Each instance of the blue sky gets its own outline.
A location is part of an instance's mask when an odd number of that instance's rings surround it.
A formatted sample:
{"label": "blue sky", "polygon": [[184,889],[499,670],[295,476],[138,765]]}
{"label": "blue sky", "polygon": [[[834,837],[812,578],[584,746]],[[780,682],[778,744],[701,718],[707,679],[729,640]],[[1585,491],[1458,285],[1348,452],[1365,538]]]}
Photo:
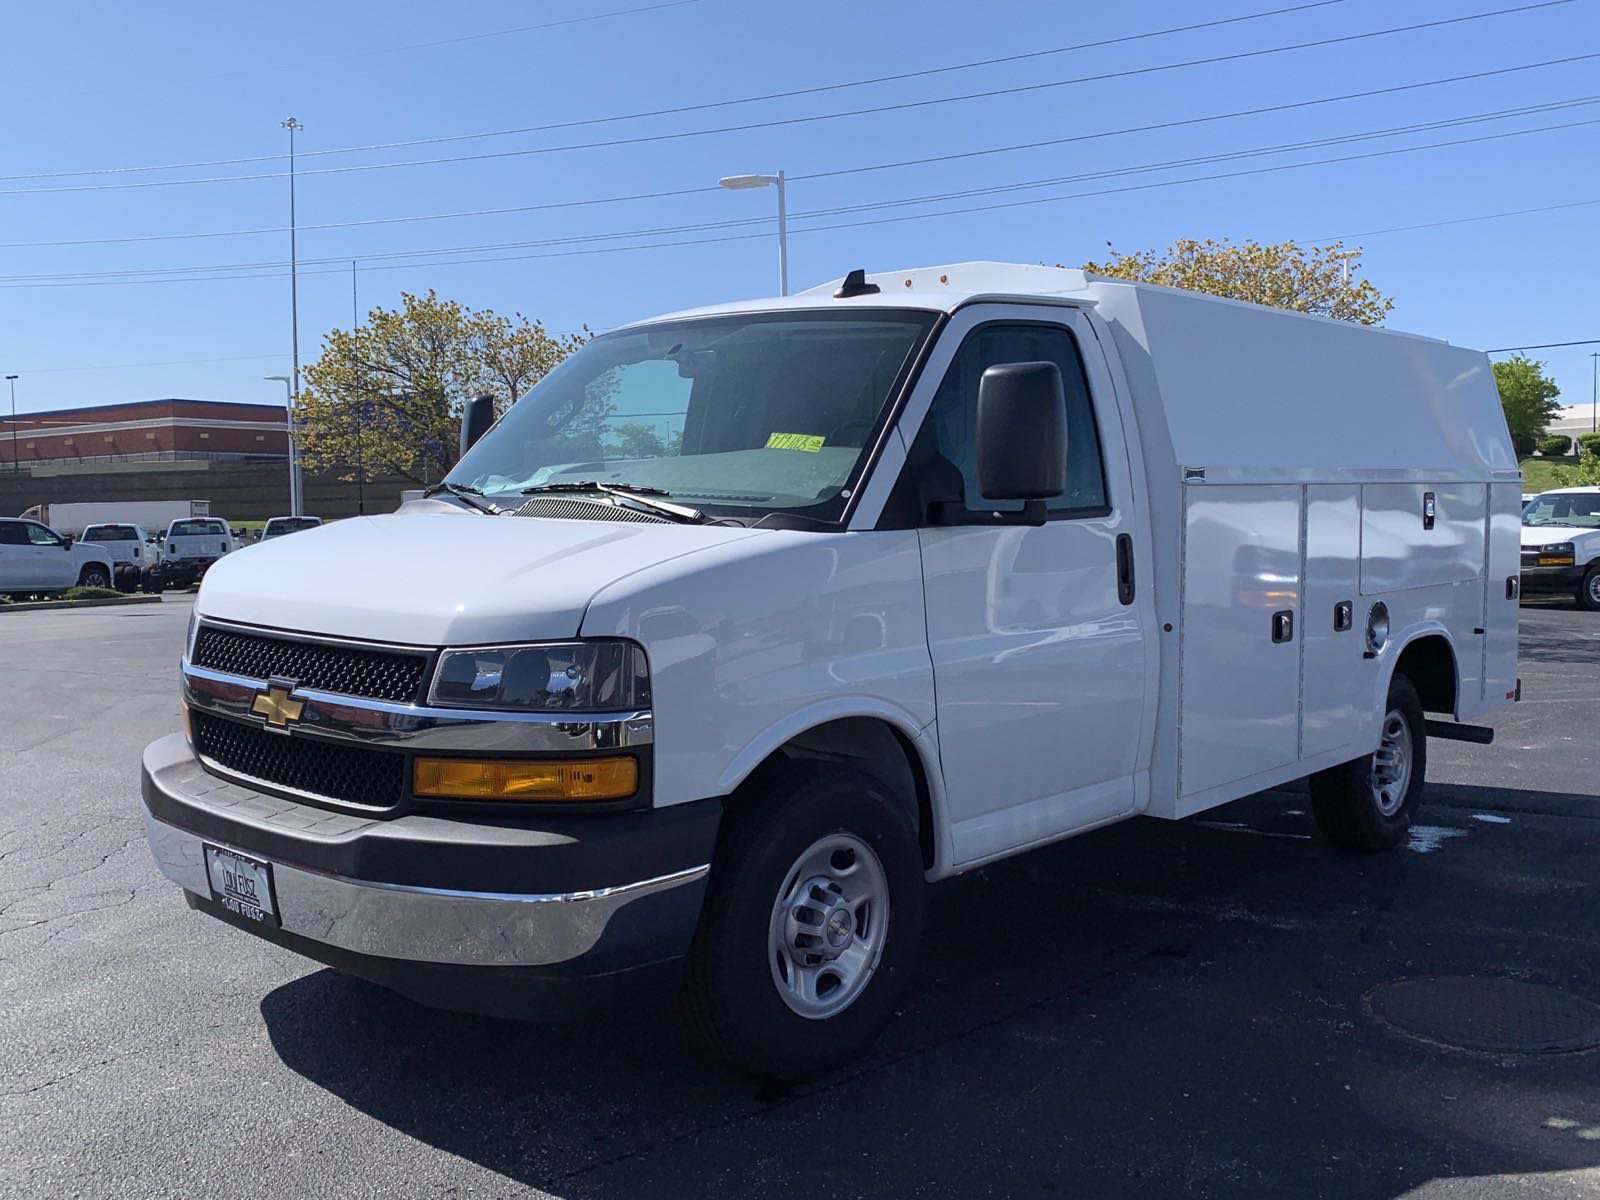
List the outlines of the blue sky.
{"label": "blue sky", "polygon": [[[838,83],[1061,47],[1289,7],[1309,0],[1088,4],[1020,0],[756,4],[734,0],[611,0],[605,3],[198,4],[9,5],[0,19],[11,113],[0,140],[0,368],[18,374],[18,411],[169,396],[276,402],[289,361],[287,188],[280,159],[154,172],[58,174],[282,155],[285,116],[300,119],[301,357],[313,360],[325,330],[351,323],[350,259],[356,259],[362,308],[430,287],[473,306],[528,313],[554,330],[606,327],[665,310],[776,291],[776,249],[767,224],[647,236],[634,243],[758,236],[670,248],[554,256],[614,240],[383,259],[382,255],[770,218],[773,193],[714,189],[720,175],[782,168],[793,177],[1125,129],[1514,67],[1600,50],[1600,10],[1588,0],[1360,41],[867,115],[555,152],[545,148],[768,122],[1128,71],[1514,7],[1520,0],[1346,0],[1223,26],[823,93],[531,133],[332,155],[341,148],[580,121]],[[790,183],[792,285],[796,290],[860,266],[878,269],[980,258],[1074,264],[1105,250],[1163,245],[1178,236],[1313,240],[1343,235],[1367,249],[1367,274],[1397,301],[1391,325],[1483,348],[1600,337],[1600,122],[1600,84],[1599,58],[1292,110]],[[1573,101],[1585,104],[1338,146],[811,219],[807,212],[1104,172]],[[1571,127],[1355,161],[1027,204],[1018,202],[1555,126]],[[310,226],[699,189],[688,195],[448,219],[319,229]],[[1543,351],[1570,404],[1590,401],[1590,347]],[[225,266],[228,278],[122,275],[87,286],[82,273]],[[21,245],[246,230],[259,235],[51,246]],[[1396,232],[1375,231],[1588,201],[1557,211]],[[477,161],[315,174],[333,168],[487,154]],[[269,178],[166,186],[167,181],[234,175]],[[916,216],[857,228],[806,228]]]}

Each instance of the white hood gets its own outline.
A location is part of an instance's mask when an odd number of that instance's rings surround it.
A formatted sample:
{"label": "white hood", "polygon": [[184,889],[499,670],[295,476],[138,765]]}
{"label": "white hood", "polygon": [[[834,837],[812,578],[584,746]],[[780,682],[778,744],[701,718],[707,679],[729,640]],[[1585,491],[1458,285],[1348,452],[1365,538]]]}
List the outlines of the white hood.
{"label": "white hood", "polygon": [[648,566],[762,533],[742,527],[570,520],[434,511],[348,519],[244,549],[224,557],[207,571],[196,606],[201,616],[331,636],[426,645],[471,644],[575,637],[589,602],[601,588]]}

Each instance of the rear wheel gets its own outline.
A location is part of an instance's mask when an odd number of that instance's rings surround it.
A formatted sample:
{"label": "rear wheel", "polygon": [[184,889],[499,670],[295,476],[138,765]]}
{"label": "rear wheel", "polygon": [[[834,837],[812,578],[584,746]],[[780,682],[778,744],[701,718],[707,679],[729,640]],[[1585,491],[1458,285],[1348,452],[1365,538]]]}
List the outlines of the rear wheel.
{"label": "rear wheel", "polygon": [[1324,836],[1342,848],[1357,852],[1374,852],[1392,848],[1406,839],[1423,787],[1426,765],[1426,734],[1423,710],[1414,687],[1408,677],[1397,674],[1391,682],[1378,748],[1372,754],[1313,775],[1310,780],[1311,812]]}
{"label": "rear wheel", "polygon": [[106,567],[99,564],[89,564],[82,568],[78,582],[78,586],[88,588],[110,589],[112,582]]}
{"label": "rear wheel", "polygon": [[1600,562],[1590,566],[1584,576],[1577,591],[1577,600],[1580,607],[1590,611],[1600,611]]}
{"label": "rear wheel", "polygon": [[121,564],[114,569],[115,586],[118,591],[125,593],[132,593],[138,590],[140,582],[140,571],[138,567],[131,564]]}
{"label": "rear wheel", "polygon": [[886,1022],[920,934],[924,885],[917,836],[909,816],[879,781],[860,772],[839,768],[789,766],[769,775],[759,795],[746,796],[726,817],[702,914],[685,973],[686,1006],[695,1031],[714,1054],[734,1069],[757,1078],[796,1082],[823,1075],[865,1052]]}

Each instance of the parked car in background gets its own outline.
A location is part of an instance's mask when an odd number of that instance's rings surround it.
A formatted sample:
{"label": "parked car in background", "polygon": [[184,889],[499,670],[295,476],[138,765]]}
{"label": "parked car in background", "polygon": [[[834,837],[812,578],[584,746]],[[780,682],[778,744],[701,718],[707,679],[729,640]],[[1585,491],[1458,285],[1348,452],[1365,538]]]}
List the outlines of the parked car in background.
{"label": "parked car in background", "polygon": [[225,555],[239,548],[239,541],[227,521],[216,517],[177,519],[169,525],[162,547],[161,561],[155,567],[151,582],[153,589],[159,591],[169,586],[188,587],[199,581],[208,567]]}
{"label": "parked car in background", "polygon": [[1521,554],[1521,587],[1524,595],[1569,593],[1587,610],[1600,612],[1600,486],[1580,486],[1552,490],[1536,495],[1524,508],[1522,517]]}
{"label": "parked car in background", "polygon": [[130,592],[148,584],[150,569],[160,560],[160,542],[141,525],[107,523],[88,525],[78,540],[103,546],[112,559],[114,582],[119,589]]}
{"label": "parked car in background", "polygon": [[75,586],[110,588],[114,580],[113,559],[102,544],[77,542],[37,522],[18,518],[0,518],[0,595],[59,593]]}
{"label": "parked car in background", "polygon": [[270,519],[264,527],[258,540],[263,542],[277,537],[318,527],[322,524],[321,518],[314,516],[283,516]]}

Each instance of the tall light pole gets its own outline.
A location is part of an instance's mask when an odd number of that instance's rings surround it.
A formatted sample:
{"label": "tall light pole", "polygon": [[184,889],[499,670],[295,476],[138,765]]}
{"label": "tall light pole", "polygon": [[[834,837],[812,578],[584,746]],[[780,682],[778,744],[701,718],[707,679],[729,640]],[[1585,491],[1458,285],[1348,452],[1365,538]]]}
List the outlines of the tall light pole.
{"label": "tall light pole", "polygon": [[1600,430],[1600,352],[1592,352],[1590,356],[1592,361],[1592,397],[1591,401],[1592,413],[1592,432]]}
{"label": "tall light pole", "polygon": [[291,276],[292,374],[289,403],[291,483],[291,515],[301,516],[300,484],[294,427],[294,419],[300,387],[300,365],[298,339],[296,181],[295,164],[295,134],[305,128],[292,116],[281,123],[289,135],[289,197]]}
{"label": "tall light pole", "polygon": [[773,174],[750,174],[725,177],[719,180],[720,186],[733,190],[741,190],[775,185],[777,190],[777,210],[780,296],[788,296],[788,270],[785,175],[781,170]]}
{"label": "tall light pole", "polygon": [[14,473],[20,475],[20,461],[18,447],[18,435],[16,409],[15,384],[19,376],[15,374],[8,374],[4,377],[9,382],[11,407],[11,432],[12,436]]}
{"label": "tall light pole", "polygon": [[364,515],[364,461],[362,431],[366,414],[363,410],[359,350],[359,314],[357,261],[351,260],[352,302],[352,381],[355,388],[357,404],[356,443],[358,495],[358,515]]}
{"label": "tall light pole", "polygon": [[268,381],[281,382],[286,386],[286,403],[289,456],[289,489],[290,515],[297,516],[302,515],[301,491],[302,487],[298,457],[295,394],[291,377],[280,375],[263,377]]}

